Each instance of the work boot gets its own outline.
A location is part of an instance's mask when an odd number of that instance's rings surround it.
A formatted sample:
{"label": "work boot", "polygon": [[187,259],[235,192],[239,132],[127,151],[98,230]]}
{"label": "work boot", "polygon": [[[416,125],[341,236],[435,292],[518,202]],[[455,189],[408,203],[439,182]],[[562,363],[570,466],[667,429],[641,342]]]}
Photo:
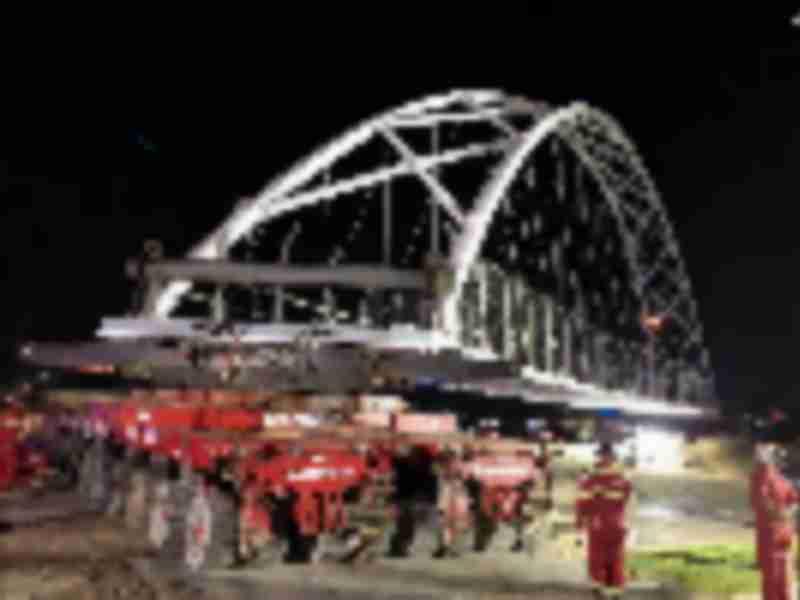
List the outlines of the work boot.
{"label": "work boot", "polygon": [[450,558],[459,558],[459,553],[453,548],[449,546],[440,546],[433,555],[433,558],[437,559]]}

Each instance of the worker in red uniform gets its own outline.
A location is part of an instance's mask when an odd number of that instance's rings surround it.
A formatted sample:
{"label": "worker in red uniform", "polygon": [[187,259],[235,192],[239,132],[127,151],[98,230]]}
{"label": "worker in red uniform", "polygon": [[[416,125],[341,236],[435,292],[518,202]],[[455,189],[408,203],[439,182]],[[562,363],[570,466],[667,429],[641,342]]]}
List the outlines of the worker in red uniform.
{"label": "worker in red uniform", "polygon": [[626,509],[633,491],[632,485],[617,461],[612,445],[604,442],[598,452],[598,459],[592,471],[579,481],[579,491],[576,506],[576,526],[580,532],[585,530],[588,542],[589,575],[600,596],[607,598],[621,596],[625,585],[624,562],[625,539],[627,534]]}
{"label": "worker in red uniform", "polygon": [[766,600],[788,600],[795,597],[795,578],[793,560],[794,512],[800,498],[795,488],[780,472],[776,464],[778,446],[768,440],[756,445],[756,462],[751,478],[751,504],[756,516],[756,534],[757,560],[762,573],[762,597]]}
{"label": "worker in red uniform", "polygon": [[20,458],[20,442],[22,435],[23,412],[7,399],[0,407],[0,490],[8,489],[14,484],[18,474]]}

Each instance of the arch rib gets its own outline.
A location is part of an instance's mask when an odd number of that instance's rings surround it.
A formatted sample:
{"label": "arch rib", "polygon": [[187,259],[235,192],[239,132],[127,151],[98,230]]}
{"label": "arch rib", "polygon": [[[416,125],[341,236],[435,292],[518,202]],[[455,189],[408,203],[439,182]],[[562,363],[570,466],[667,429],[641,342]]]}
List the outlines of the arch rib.
{"label": "arch rib", "polygon": [[[648,300],[647,310],[670,312],[686,296],[693,302],[690,287],[679,291],[676,299],[662,298],[653,289],[645,299],[645,286],[652,273],[645,273],[637,258],[636,239],[638,232],[626,224],[623,200],[602,167],[583,144],[576,127],[564,128],[565,125],[578,126],[581,118],[594,118],[601,123],[608,136],[626,150],[626,158],[636,177],[641,179],[645,187],[644,194],[651,209],[663,215],[664,209],[654,185],[633,146],[613,119],[580,101],[563,108],[555,110],[543,116],[523,135],[521,141],[493,174],[479,195],[472,211],[468,214],[461,234],[454,242],[450,263],[455,275],[454,286],[443,300],[440,308],[443,312],[445,327],[449,332],[455,332],[458,321],[458,305],[470,268],[477,260],[495,213],[524,162],[546,137],[555,132],[569,146],[595,179],[616,220],[623,243],[623,249],[631,274],[631,282],[634,292],[643,304]],[[668,219],[660,219],[667,224],[665,233],[674,244],[674,233]],[[683,321],[678,314],[672,316],[691,334],[692,325]],[[676,254],[680,275],[686,275],[679,249]],[[652,271],[658,270],[662,265],[652,265]],[[654,301],[660,306],[649,306]]]}
{"label": "arch rib", "polygon": [[546,115],[531,128],[518,145],[494,173],[478,197],[473,208],[466,217],[461,234],[454,241],[450,261],[455,277],[454,286],[443,300],[442,306],[445,328],[448,332],[455,332],[457,325],[457,309],[464,283],[471,267],[477,259],[484,240],[491,224],[494,215],[506,191],[526,159],[548,135],[557,130],[562,124],[575,118],[585,107],[576,103],[563,108],[554,110]]}
{"label": "arch rib", "polygon": [[[445,108],[459,101],[482,107],[504,99],[505,93],[495,90],[455,90],[448,93],[427,97],[384,112],[364,121],[314,152],[266,186],[261,193],[238,208],[217,228],[188,252],[187,258],[210,259],[221,258],[221,249],[230,247],[262,220],[265,212],[272,203],[283,198],[311,180],[341,157],[369,141],[377,131],[380,125],[392,117],[415,117],[430,111]],[[165,317],[176,307],[180,296],[191,288],[190,282],[178,281],[170,283],[160,294],[156,306],[156,316]]]}

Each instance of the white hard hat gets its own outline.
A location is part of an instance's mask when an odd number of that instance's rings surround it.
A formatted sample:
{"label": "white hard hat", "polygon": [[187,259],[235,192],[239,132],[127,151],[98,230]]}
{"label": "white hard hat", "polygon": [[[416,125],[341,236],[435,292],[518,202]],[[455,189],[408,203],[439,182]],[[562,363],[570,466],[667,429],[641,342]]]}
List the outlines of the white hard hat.
{"label": "white hard hat", "polygon": [[755,458],[757,462],[764,463],[772,463],[775,457],[776,447],[770,443],[760,443],[755,445]]}

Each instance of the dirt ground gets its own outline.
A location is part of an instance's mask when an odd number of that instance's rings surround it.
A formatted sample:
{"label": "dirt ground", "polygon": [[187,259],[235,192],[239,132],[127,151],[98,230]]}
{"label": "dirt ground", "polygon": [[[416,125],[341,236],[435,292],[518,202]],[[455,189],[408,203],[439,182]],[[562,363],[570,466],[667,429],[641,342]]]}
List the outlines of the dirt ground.
{"label": "dirt ground", "polygon": [[[85,512],[74,493],[40,492],[18,492],[0,496],[0,600],[115,600],[208,600],[223,599],[246,600],[268,597],[273,600],[313,600],[325,598],[382,599],[497,599],[528,598],[535,593],[539,598],[590,599],[581,551],[567,538],[542,545],[535,557],[511,553],[503,544],[490,555],[471,554],[455,560],[387,559],[363,566],[325,565],[283,565],[266,570],[239,569],[196,576],[165,569],[148,548],[145,540],[129,533],[122,523]],[[658,547],[689,543],[721,543],[753,539],[746,499],[746,482],[740,479],[713,480],[688,474],[671,476],[637,475],[634,480],[640,493],[634,522],[639,546]],[[560,519],[570,521],[576,471],[575,465],[559,468],[557,479]],[[655,585],[634,581],[627,598],[652,598],[664,595]]]}

